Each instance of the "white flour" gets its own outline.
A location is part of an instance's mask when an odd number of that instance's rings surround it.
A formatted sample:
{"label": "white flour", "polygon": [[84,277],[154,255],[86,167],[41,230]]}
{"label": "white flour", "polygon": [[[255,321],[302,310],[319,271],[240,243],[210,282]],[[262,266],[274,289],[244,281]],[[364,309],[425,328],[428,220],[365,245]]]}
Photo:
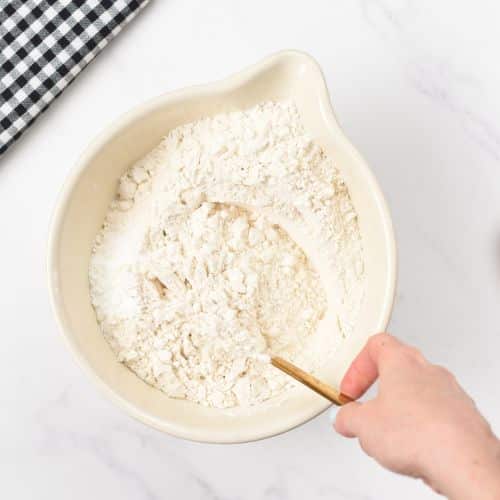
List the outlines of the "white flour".
{"label": "white flour", "polygon": [[[264,103],[247,111],[224,114],[179,127],[171,132],[156,149],[130,169],[121,179],[116,200],[112,204],[96,242],[90,265],[91,298],[103,333],[120,360],[145,381],[175,398],[183,398],[217,408],[254,405],[286,392],[294,383],[256,355],[260,353],[276,353],[311,370],[321,365],[355,325],[362,300],[364,287],[362,247],[356,216],[345,185],[328,157],[305,133],[293,103]],[[321,335],[318,326],[326,321],[331,331]]]}

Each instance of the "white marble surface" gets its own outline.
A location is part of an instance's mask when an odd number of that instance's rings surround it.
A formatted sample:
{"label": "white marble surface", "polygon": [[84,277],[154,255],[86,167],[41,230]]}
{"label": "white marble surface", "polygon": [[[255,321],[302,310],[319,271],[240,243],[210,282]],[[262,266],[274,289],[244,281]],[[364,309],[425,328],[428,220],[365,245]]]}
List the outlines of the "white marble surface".
{"label": "white marble surface", "polygon": [[201,445],[165,436],[128,418],[93,387],[62,344],[48,303],[44,259],[49,218],[60,187],[80,151],[95,133],[136,103],[167,90],[219,78],[282,48],[298,48],[312,53],[324,69],[339,120],[374,169],[391,206],[400,250],[400,287],[391,328],[394,333],[421,348],[432,359],[450,367],[473,396],[496,430],[500,432],[500,398],[495,386],[500,374],[497,358],[500,351],[500,68],[498,60],[500,6],[497,1],[311,1],[156,0],[81,76],[11,151],[0,160],[1,302],[0,455],[2,497],[12,499],[119,499],[299,500],[424,499],[436,497],[422,483],[388,473],[361,453],[356,442],[340,439],[329,429],[326,414],[285,435],[257,443],[234,446]]}

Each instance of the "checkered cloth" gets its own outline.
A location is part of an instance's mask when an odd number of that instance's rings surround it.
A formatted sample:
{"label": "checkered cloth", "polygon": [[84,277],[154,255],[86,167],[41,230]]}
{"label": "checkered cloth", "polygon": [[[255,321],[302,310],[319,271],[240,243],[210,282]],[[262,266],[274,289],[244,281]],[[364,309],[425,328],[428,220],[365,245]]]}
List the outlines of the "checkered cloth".
{"label": "checkered cloth", "polygon": [[150,0],[0,0],[0,156],[16,140],[101,50]]}

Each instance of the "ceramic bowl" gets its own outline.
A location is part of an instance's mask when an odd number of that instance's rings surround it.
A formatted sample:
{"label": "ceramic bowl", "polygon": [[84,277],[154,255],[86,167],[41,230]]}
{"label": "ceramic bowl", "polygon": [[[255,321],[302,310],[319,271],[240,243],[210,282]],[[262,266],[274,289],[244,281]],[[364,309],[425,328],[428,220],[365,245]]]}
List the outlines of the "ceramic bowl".
{"label": "ceramic bowl", "polygon": [[187,401],[172,399],[145,383],[118,361],[100,332],[89,296],[88,268],[92,245],[117,186],[117,180],[124,171],[158,144],[169,131],[179,125],[218,113],[248,108],[267,100],[294,99],[306,129],[334,160],[347,184],[358,215],[363,240],[367,286],[364,304],[354,333],[345,339],[321,375],[325,380],[337,387],[348,366],[370,335],[386,328],[392,310],[396,279],[396,249],[390,214],[378,184],[365,162],[343,133],[334,116],[325,82],[318,64],[308,54],[284,50],[222,81],[184,89],[162,95],[135,108],[103,131],[85,150],[66,183],[58,201],[50,234],[48,259],[49,285],[54,312],[68,346],[83,367],[112,400],[133,417],[157,429],[180,437],[204,442],[233,443],[255,440],[281,433],[307,421],[327,408],[330,403],[313,392],[301,387],[293,391],[287,399],[278,405],[270,403],[262,406],[257,413],[231,415]]}

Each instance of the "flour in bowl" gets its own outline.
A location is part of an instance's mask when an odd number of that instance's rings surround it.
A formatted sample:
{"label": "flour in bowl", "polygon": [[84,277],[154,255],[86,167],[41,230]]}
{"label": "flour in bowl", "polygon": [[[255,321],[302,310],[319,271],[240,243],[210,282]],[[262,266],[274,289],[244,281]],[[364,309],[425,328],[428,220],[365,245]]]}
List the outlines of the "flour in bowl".
{"label": "flour in bowl", "polygon": [[[256,355],[263,353],[278,354],[311,370],[318,368],[354,328],[363,298],[364,286],[363,253],[357,219],[347,188],[329,157],[304,131],[296,106],[290,102],[266,102],[246,111],[223,114],[178,127],[168,134],[161,144],[124,174],[93,249],[89,272],[91,297],[102,332],[119,359],[142,379],[172,397],[186,399],[215,408],[249,407],[286,393],[295,383]],[[336,330],[321,336],[318,326],[329,318]]]}

